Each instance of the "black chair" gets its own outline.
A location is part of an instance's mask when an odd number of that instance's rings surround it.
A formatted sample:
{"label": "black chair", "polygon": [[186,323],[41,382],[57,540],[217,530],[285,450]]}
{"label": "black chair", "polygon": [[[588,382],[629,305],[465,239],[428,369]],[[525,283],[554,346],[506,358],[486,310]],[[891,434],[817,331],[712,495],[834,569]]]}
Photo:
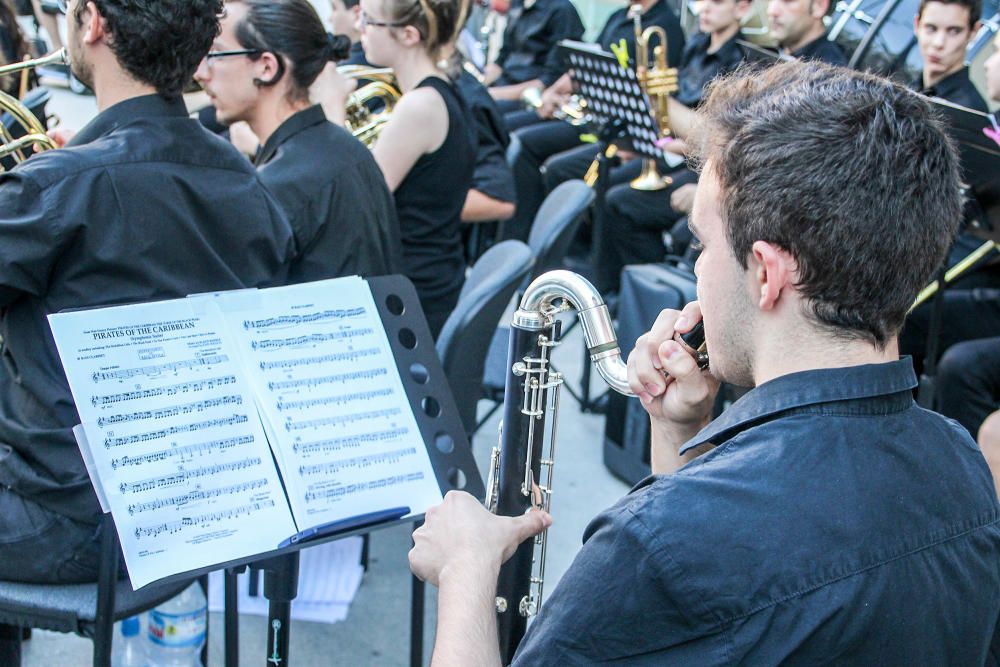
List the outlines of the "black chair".
{"label": "black chair", "polygon": [[[594,200],[594,191],[581,180],[574,179],[561,183],[547,196],[534,219],[528,241],[528,245],[535,257],[535,263],[531,273],[525,281],[521,289],[543,273],[561,266],[564,259],[582,221],[583,215]],[[509,337],[509,327],[500,325],[493,337],[488,351],[481,395],[496,404],[475,426],[476,431],[497,410],[502,402],[506,375],[507,352]]]}
{"label": "black chair", "polygon": [[[20,660],[19,642],[24,629],[35,628],[79,635],[94,641],[93,663],[94,667],[110,667],[112,650],[113,625],[115,621],[139,614],[153,608],[184,590],[191,582],[147,586],[135,592],[128,581],[118,579],[120,555],[118,541],[111,515],[102,517],[103,524],[99,578],[97,583],[81,584],[36,584],[0,581],[0,662],[5,667],[18,667]],[[203,659],[207,656],[207,641]]]}
{"label": "black chair", "polygon": [[511,240],[499,243],[486,251],[472,269],[461,292],[457,306],[443,326],[436,343],[436,348],[456,402],[463,425],[470,435],[476,425],[476,408],[481,392],[486,354],[499,321],[518,286],[530,271],[533,261],[532,253],[526,245],[519,241]]}

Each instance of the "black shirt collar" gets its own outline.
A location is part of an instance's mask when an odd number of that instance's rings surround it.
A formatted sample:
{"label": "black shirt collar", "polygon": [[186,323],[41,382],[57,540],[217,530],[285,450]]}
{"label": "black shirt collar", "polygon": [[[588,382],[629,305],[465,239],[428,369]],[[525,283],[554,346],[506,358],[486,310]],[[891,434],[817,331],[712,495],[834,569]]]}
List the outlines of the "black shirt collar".
{"label": "black shirt collar", "polygon": [[790,53],[792,57],[802,60],[812,60],[834,64],[846,64],[846,60],[842,52],[837,45],[828,39],[828,34],[824,34],[795,51]]}
{"label": "black shirt collar", "polygon": [[926,96],[939,98],[974,109],[982,110],[982,104],[976,104],[976,98],[982,98],[969,78],[968,66],[962,68],[942,79],[932,86],[924,88],[922,75],[913,83],[913,88]]}
{"label": "black shirt collar", "polygon": [[78,146],[92,142],[139,118],[166,117],[187,117],[187,110],[182,97],[166,98],[158,94],[153,94],[129,98],[104,110],[82,129],[75,136],[67,145]]}
{"label": "black shirt collar", "polygon": [[841,368],[811,370],[785,375],[760,385],[742,397],[680,449],[681,454],[704,443],[714,441],[718,444],[755,423],[761,422],[777,414],[801,408],[814,407],[828,403],[837,403],[840,411],[849,410],[854,414],[885,414],[904,409],[914,403],[910,391],[917,384],[911,360],[907,357],[897,361]]}
{"label": "black shirt collar", "polygon": [[259,166],[265,164],[273,158],[281,144],[300,132],[308,128],[328,121],[320,105],[316,104],[304,110],[297,112],[284,121],[270,136],[256,158],[255,164]]}

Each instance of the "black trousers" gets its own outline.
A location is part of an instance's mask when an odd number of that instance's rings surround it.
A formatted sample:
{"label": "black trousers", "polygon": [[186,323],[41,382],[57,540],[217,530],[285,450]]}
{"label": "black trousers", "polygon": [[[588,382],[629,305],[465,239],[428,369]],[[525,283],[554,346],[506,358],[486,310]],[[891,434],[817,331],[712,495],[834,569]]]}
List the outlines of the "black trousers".
{"label": "black trousers", "polygon": [[542,164],[551,156],[579,145],[580,129],[562,121],[544,121],[517,130],[513,133],[521,141],[521,153],[512,166],[517,196],[517,208],[514,216],[504,224],[504,238],[526,240],[536,213],[547,193],[541,171]]}
{"label": "black trousers", "polygon": [[666,252],[662,234],[667,231],[681,235],[685,247],[690,236],[685,229],[673,229],[683,216],[671,207],[670,198],[673,191],[685,184],[697,182],[697,175],[689,170],[684,169],[672,173],[673,183],[665,189],[651,192],[635,190],[626,183],[613,186],[607,196],[603,242],[597,250],[596,287],[603,292],[618,290],[621,270],[627,265],[651,263],[662,261]]}
{"label": "black trousers", "polygon": [[946,351],[939,364],[936,385],[936,407],[941,414],[956,420],[966,428],[974,438],[986,417],[1000,407],[1000,337],[964,341],[954,345]]}

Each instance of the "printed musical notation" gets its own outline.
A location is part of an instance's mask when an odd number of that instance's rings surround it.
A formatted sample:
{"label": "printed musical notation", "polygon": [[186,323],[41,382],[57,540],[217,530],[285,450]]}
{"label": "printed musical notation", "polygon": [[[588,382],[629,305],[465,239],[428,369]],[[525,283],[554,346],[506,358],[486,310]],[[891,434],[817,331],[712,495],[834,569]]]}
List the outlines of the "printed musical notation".
{"label": "printed musical notation", "polygon": [[183,393],[192,393],[207,390],[212,390],[218,387],[235,384],[237,380],[233,374],[225,376],[190,382],[184,382],[176,384],[107,395],[96,395],[91,398],[91,403],[96,407],[104,407],[126,402],[152,399],[165,396],[170,397]]}
{"label": "printed musical notation", "polygon": [[203,412],[211,408],[223,406],[240,405],[244,401],[241,395],[229,395],[186,404],[122,414],[99,417],[97,421],[99,426],[105,426],[136,421],[157,420],[164,418]]}
{"label": "printed musical notation", "polygon": [[204,490],[199,489],[181,495],[165,498],[158,498],[151,501],[132,504],[128,506],[129,515],[160,509],[164,507],[179,507],[222,496],[226,496],[262,488],[267,486],[267,479],[258,479],[252,481]]}
{"label": "printed musical notation", "polygon": [[275,369],[287,370],[304,366],[314,366],[318,364],[323,364],[341,362],[353,362],[363,358],[379,355],[382,351],[377,348],[368,348],[360,350],[341,352],[324,355],[273,361],[263,361],[259,364],[261,371],[267,371]]}
{"label": "printed musical notation", "polygon": [[388,488],[408,483],[424,480],[423,472],[418,471],[404,474],[390,476],[364,482],[354,483],[338,486],[321,491],[311,491],[304,494],[307,503],[319,500],[335,500],[361,492],[369,492],[375,490]]}
{"label": "printed musical notation", "polygon": [[389,464],[395,464],[405,457],[416,454],[415,448],[407,448],[383,453],[356,457],[314,465],[304,465],[299,467],[299,474],[304,477],[318,475],[334,475],[346,469],[357,468],[364,468],[376,465]]}
{"label": "printed musical notation", "polygon": [[154,377],[168,373],[200,367],[218,365],[228,361],[228,357],[224,355],[212,355],[209,356],[154,365],[110,371],[101,371],[92,373],[92,379],[94,383],[112,380],[125,380],[139,376]]}
{"label": "printed musical notation", "polygon": [[131,581],[136,588],[166,576],[265,553],[302,529],[392,507],[409,506],[417,514],[441,500],[441,493],[371,291],[360,278],[351,278],[262,290],[247,290],[152,303],[52,315],[50,322],[82,422],[80,439],[91,475],[114,516]]}
{"label": "printed musical notation", "polygon": [[201,457],[224,452],[229,449],[243,445],[251,445],[254,441],[254,436],[249,435],[228,438],[152,452],[147,454],[132,456],[127,455],[117,458],[112,458],[109,463],[113,469],[128,466],[144,466],[151,463],[161,462],[173,458],[183,461],[193,460],[195,456]]}
{"label": "printed musical notation", "polygon": [[101,488],[115,520],[132,584],[138,587],[174,573],[184,572],[270,549],[297,531],[258,413],[238,349],[233,345],[226,320],[211,296],[61,314],[49,318],[80,415],[93,479]]}
{"label": "printed musical notation", "polygon": [[343,373],[318,377],[311,377],[292,380],[268,382],[267,386],[272,391],[278,391],[299,388],[312,388],[330,384],[345,383],[358,380],[367,380],[387,376],[388,368],[375,368],[366,370]]}
{"label": "printed musical notation", "polygon": [[305,324],[334,321],[359,317],[365,314],[365,309],[361,307],[347,309],[338,309],[299,315],[286,315],[259,320],[248,320],[243,322],[243,328],[250,329],[281,328]]}
{"label": "printed musical notation", "polygon": [[[155,431],[142,433],[121,437],[106,437],[103,446],[107,449],[157,440],[173,435],[196,432],[219,427],[230,426],[248,423],[249,417],[245,414],[234,414],[228,417],[211,419],[200,422],[180,424]],[[97,424],[101,427],[105,424]]]}
{"label": "printed musical notation", "polygon": [[325,453],[336,452],[346,449],[361,447],[373,443],[380,443],[397,440],[409,434],[409,429],[403,427],[388,430],[345,437],[335,438],[306,442],[295,442],[292,446],[293,452],[305,456],[316,452]]}
{"label": "printed musical notation", "polygon": [[284,426],[287,431],[292,431],[329,426],[342,426],[358,422],[363,422],[401,415],[403,411],[399,408],[389,408],[387,409],[351,414],[337,415],[301,421],[296,421],[289,419],[285,422]]}
{"label": "printed musical notation", "polygon": [[328,333],[317,333],[289,338],[252,341],[252,348],[263,350],[295,347],[299,347],[309,344],[315,344],[333,341],[344,340],[367,335],[374,333],[372,329],[351,329]]}
{"label": "printed musical notation", "polygon": [[188,528],[199,526],[209,526],[244,516],[248,517],[263,510],[275,507],[275,500],[265,500],[217,511],[206,513],[192,517],[186,517],[178,520],[147,526],[136,527],[134,533],[137,540],[143,538],[156,537],[164,533],[176,533]]}

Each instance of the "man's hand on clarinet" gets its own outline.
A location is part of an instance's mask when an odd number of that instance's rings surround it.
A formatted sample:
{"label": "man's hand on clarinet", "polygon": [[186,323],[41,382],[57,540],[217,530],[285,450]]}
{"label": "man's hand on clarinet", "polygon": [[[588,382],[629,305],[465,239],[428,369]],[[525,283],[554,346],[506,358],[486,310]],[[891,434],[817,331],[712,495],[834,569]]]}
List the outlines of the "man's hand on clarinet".
{"label": "man's hand on clarinet", "polygon": [[695,432],[707,423],[719,384],[710,374],[699,369],[695,359],[683,346],[674,339],[675,335],[689,332],[702,318],[698,302],[691,302],[681,311],[663,310],[649,332],[639,337],[628,359],[628,376],[630,388],[634,391],[654,422],[666,426],[681,427]]}
{"label": "man's hand on clarinet", "polygon": [[450,490],[441,505],[428,509],[425,515],[424,524],[413,533],[414,546],[409,553],[410,568],[418,578],[440,587],[442,579],[453,575],[463,580],[485,576],[492,578],[494,584],[501,565],[512,556],[518,545],[525,540],[538,534],[552,523],[550,515],[540,510],[533,510],[519,517],[506,517],[494,515],[468,493]]}

